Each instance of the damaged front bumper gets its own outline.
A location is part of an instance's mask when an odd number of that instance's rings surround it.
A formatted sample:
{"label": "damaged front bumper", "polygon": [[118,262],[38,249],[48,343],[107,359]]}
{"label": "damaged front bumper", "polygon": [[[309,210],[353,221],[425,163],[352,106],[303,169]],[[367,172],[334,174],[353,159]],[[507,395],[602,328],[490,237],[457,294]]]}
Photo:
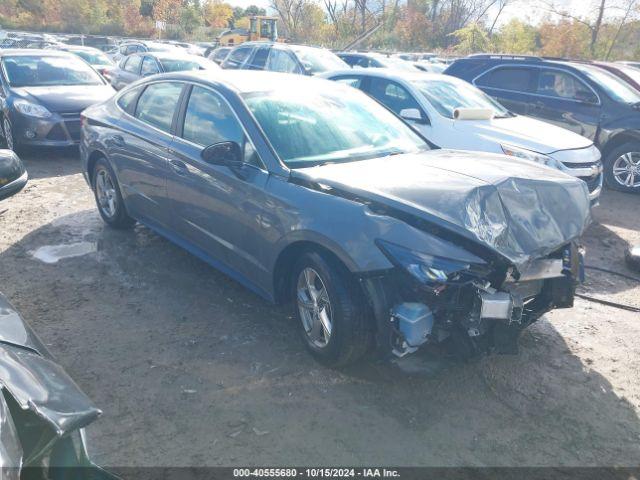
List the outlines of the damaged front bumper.
{"label": "damaged front bumper", "polygon": [[517,344],[520,333],[544,314],[554,309],[572,307],[576,285],[583,280],[584,271],[582,249],[574,242],[562,247],[546,257],[530,262],[526,270],[519,272],[508,266],[487,268],[483,270],[470,268],[454,275],[447,275],[446,265],[441,268],[429,268],[427,281],[410,273],[411,269],[399,266],[389,272],[360,279],[376,320],[376,343],[382,353],[402,357],[417,350],[424,345],[449,342],[461,356],[466,358],[482,353],[516,354],[518,350]]}

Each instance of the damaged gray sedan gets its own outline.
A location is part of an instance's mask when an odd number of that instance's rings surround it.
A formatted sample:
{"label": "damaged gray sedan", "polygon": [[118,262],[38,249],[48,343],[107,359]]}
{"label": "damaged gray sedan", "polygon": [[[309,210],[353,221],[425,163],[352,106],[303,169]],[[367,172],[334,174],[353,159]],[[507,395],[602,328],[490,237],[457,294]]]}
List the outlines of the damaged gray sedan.
{"label": "damaged gray sedan", "polygon": [[299,330],[308,350],[323,363],[336,366],[353,362],[372,349],[402,357],[429,343],[449,342],[465,355],[487,351],[516,352],[518,334],[548,310],[572,307],[575,285],[581,276],[582,256],[578,242],[591,217],[586,183],[547,167],[498,155],[446,150],[431,151],[427,142],[396,116],[359,91],[323,80],[257,72],[251,74],[229,71],[174,74],[151,78],[125,89],[113,99],[83,111],[81,153],[85,176],[94,191],[100,215],[111,227],[126,228],[139,221],[233,277],[272,302],[292,302]]}

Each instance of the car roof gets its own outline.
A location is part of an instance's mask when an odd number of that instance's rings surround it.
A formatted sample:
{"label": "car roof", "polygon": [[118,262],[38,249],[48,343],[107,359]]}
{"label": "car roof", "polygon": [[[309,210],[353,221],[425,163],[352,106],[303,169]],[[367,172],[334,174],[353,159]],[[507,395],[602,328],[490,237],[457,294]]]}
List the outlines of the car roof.
{"label": "car roof", "polygon": [[399,70],[391,68],[358,68],[354,69],[347,69],[330,71],[319,75],[324,78],[327,78],[342,75],[358,75],[363,76],[385,78],[391,80],[400,80],[409,82],[419,80],[442,80],[454,82],[461,81],[455,77],[446,76],[439,73],[431,73],[417,70],[413,72],[405,70]]}
{"label": "car roof", "polygon": [[9,56],[54,56],[75,57],[69,52],[60,50],[48,49],[2,49],[0,52],[0,57]]}
{"label": "car roof", "polygon": [[246,70],[203,70],[171,73],[162,75],[164,80],[184,80],[199,81],[214,84],[221,84],[241,94],[257,92],[281,91],[288,92],[299,90],[309,91],[327,84],[341,85],[321,78],[301,75],[295,75],[284,73],[254,70],[248,76]]}

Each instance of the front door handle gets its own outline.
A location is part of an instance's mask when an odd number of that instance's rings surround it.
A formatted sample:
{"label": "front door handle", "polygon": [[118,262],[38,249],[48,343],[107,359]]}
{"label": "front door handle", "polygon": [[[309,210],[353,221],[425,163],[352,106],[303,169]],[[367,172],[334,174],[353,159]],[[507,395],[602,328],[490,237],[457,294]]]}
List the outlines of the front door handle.
{"label": "front door handle", "polygon": [[121,135],[117,134],[115,135],[113,135],[112,140],[113,144],[118,147],[124,147],[125,145],[125,141],[123,137]]}
{"label": "front door handle", "polygon": [[169,159],[169,164],[176,174],[181,175],[186,175],[188,172],[187,166],[184,162],[177,160],[171,159],[170,161]]}

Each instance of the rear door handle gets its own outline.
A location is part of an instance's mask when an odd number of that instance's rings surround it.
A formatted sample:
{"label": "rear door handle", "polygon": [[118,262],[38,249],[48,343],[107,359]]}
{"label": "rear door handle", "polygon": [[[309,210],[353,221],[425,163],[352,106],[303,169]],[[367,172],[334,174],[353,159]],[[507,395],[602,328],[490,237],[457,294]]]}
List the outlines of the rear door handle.
{"label": "rear door handle", "polygon": [[171,167],[175,172],[176,174],[181,175],[186,175],[188,172],[187,165],[183,162],[178,160],[170,159],[169,163]]}

